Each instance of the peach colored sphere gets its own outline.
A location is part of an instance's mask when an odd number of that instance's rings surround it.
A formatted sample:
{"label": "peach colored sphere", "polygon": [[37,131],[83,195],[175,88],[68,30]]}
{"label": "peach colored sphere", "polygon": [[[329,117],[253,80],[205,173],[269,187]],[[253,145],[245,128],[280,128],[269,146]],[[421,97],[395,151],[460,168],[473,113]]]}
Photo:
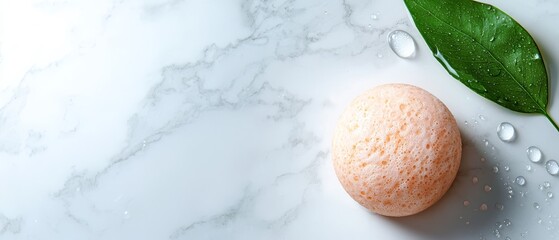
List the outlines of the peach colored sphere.
{"label": "peach colored sphere", "polygon": [[460,133],[455,118],[444,104],[429,92],[414,86],[403,84],[385,84],[372,89],[354,99],[341,116],[334,133],[332,151],[332,157],[335,171],[339,180],[344,188],[354,200],[372,211],[385,216],[406,216],[418,213],[433,205],[446,193],[455,178],[460,165],[462,147]]}

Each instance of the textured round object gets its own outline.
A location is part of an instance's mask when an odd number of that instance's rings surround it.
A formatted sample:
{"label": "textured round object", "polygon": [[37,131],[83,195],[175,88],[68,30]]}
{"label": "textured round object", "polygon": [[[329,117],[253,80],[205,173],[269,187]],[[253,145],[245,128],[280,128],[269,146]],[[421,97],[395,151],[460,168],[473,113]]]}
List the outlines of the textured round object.
{"label": "textured round object", "polygon": [[335,130],[332,149],[332,157],[335,171],[342,185],[352,198],[365,207],[376,213],[387,216],[406,216],[418,213],[433,205],[446,193],[456,176],[460,164],[462,148],[460,133],[455,118],[441,101],[427,91],[414,86],[403,84],[388,84],[376,87],[357,97],[343,113]]}

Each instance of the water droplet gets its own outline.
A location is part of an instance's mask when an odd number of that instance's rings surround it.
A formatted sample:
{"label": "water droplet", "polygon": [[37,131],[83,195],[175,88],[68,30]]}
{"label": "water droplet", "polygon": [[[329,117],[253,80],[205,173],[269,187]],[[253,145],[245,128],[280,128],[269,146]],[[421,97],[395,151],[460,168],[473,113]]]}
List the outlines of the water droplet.
{"label": "water droplet", "polygon": [[493,36],[488,40],[491,42],[493,42],[495,39],[495,37]]}
{"label": "water droplet", "polygon": [[466,207],[470,205],[470,201],[466,200],[463,202],[464,207],[465,206]]}
{"label": "water droplet", "polygon": [[504,209],[504,205],[500,203],[496,203],[495,206],[495,208],[501,211],[505,210]]}
{"label": "water droplet", "polygon": [[534,146],[532,146],[526,149],[528,158],[531,162],[537,163],[541,161],[542,157],[542,153],[540,149]]}
{"label": "water droplet", "polygon": [[327,9],[326,11],[325,9],[324,14],[327,15],[328,13]]}
{"label": "water droplet", "polygon": [[492,189],[489,185],[485,185],[484,187],[484,191],[486,192],[490,192]]}
{"label": "water droplet", "polygon": [[526,164],[526,170],[530,172],[532,171],[532,166],[528,164],[527,166]]}
{"label": "water droplet", "polygon": [[527,236],[528,232],[527,231],[525,232],[520,233],[520,235],[523,239],[524,238]]}
{"label": "water droplet", "polygon": [[540,205],[536,202],[534,202],[533,205],[534,208],[538,210],[540,209]]}
{"label": "water droplet", "polygon": [[479,209],[482,211],[486,211],[488,208],[486,204],[484,203],[482,204],[481,204]]}
{"label": "water droplet", "polygon": [[500,238],[501,237],[500,232],[498,229],[495,229],[494,232],[495,237]]}
{"label": "water droplet", "polygon": [[503,222],[506,227],[511,226],[512,222],[508,219],[505,219]]}
{"label": "water droplet", "polygon": [[511,124],[507,122],[503,122],[498,126],[497,130],[497,134],[500,139],[504,142],[510,142],[514,141],[515,137],[516,137],[515,130],[514,126]]}
{"label": "water droplet", "polygon": [[471,223],[468,221],[466,221],[465,224],[468,225]]}
{"label": "water droplet", "polygon": [[411,35],[404,31],[400,30],[394,30],[388,34],[388,42],[390,47],[394,52],[397,55],[402,58],[411,58],[415,56],[416,47],[414,40]]}
{"label": "water droplet", "polygon": [[501,229],[503,226],[504,225],[500,222],[496,222],[495,225],[497,228],[497,229]]}
{"label": "water droplet", "polygon": [[372,24],[368,24],[368,28],[372,28]]}
{"label": "water droplet", "polygon": [[485,121],[486,119],[487,118],[483,115],[479,115],[479,119]]}
{"label": "water droplet", "polygon": [[542,224],[543,220],[540,218],[538,218],[537,222],[538,224]]}
{"label": "water droplet", "polygon": [[548,160],[546,163],[546,169],[549,174],[553,175],[557,175],[559,172],[559,164],[554,160]]}
{"label": "water droplet", "polygon": [[508,166],[504,166],[504,170],[508,172],[510,169],[510,167]]}
{"label": "water droplet", "polygon": [[543,184],[543,186],[547,189],[551,187],[551,185],[549,181],[545,181]]}
{"label": "water droplet", "polygon": [[506,240],[511,240],[511,238],[507,236],[508,237],[503,238]]}
{"label": "water droplet", "polygon": [[514,194],[514,192],[511,186],[507,186],[505,189],[507,190],[508,196],[510,198],[512,198]]}
{"label": "water droplet", "polygon": [[478,178],[477,177],[473,177],[472,179],[472,183],[475,184],[479,183],[478,182]]}
{"label": "water droplet", "polygon": [[378,20],[378,15],[376,14],[371,14],[370,18],[371,16],[371,19],[376,20]]}
{"label": "water droplet", "polygon": [[493,173],[498,173],[499,171],[499,170],[498,166],[494,166],[492,170],[493,170]]}
{"label": "water droplet", "polygon": [[383,55],[380,53],[378,53],[377,56],[379,58],[383,58]]}
{"label": "water droplet", "polygon": [[522,176],[518,176],[515,180],[516,184],[518,184],[520,186],[524,186],[526,183],[526,179]]}
{"label": "water droplet", "polygon": [[537,53],[536,53],[533,58],[534,60],[539,59],[540,59],[540,55]]}
{"label": "water droplet", "polygon": [[549,198],[553,198],[553,193],[551,192],[547,192],[547,197]]}

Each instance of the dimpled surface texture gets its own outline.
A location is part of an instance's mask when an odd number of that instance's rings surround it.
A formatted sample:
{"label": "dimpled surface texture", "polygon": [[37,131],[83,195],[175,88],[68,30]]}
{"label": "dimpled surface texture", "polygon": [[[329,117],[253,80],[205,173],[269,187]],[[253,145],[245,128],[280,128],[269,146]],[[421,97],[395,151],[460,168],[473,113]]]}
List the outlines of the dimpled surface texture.
{"label": "dimpled surface texture", "polygon": [[462,148],[460,133],[455,118],[441,101],[427,91],[414,86],[403,84],[388,84],[373,88],[355,99],[341,116],[334,134],[333,143],[333,162],[336,174],[344,188],[354,200],[370,210],[384,216],[405,216],[415,214],[424,210],[436,203],[448,190],[456,176],[460,163]]}

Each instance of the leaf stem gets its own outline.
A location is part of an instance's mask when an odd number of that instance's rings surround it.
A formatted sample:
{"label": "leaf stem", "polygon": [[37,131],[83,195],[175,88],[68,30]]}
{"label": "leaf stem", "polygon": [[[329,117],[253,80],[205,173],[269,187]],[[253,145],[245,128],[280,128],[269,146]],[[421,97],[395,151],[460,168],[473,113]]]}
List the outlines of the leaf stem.
{"label": "leaf stem", "polygon": [[549,121],[551,122],[558,132],[559,132],[559,127],[558,125],[546,111],[544,114]]}

